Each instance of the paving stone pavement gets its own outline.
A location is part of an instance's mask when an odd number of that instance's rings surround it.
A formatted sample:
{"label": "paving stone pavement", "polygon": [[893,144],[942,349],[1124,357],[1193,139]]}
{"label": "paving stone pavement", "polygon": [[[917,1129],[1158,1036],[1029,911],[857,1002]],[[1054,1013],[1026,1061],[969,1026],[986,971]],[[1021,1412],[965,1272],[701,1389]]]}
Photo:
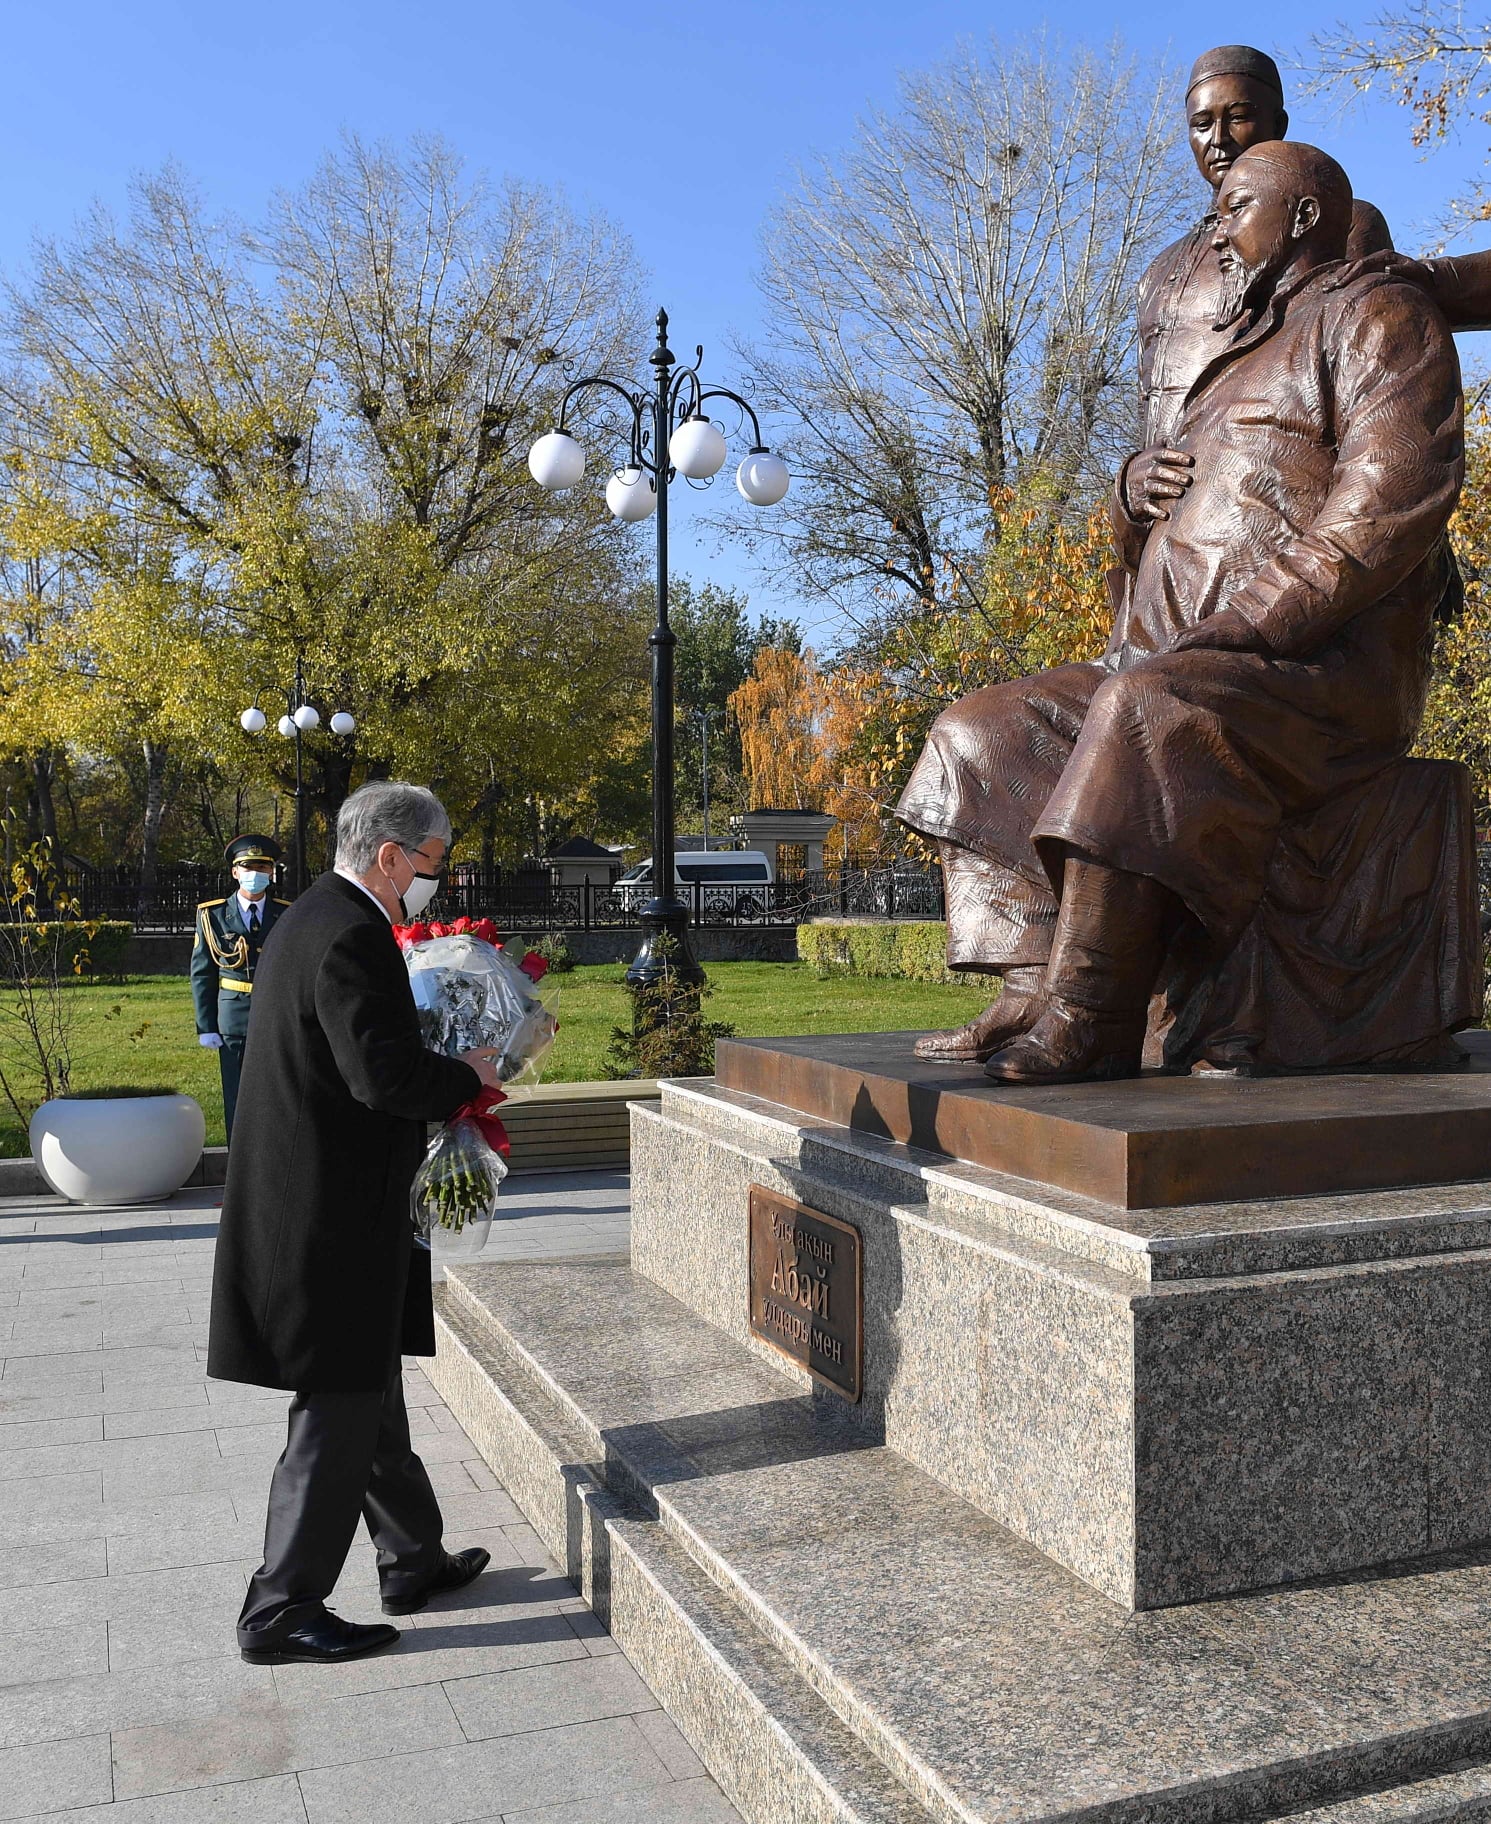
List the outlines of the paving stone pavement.
{"label": "paving stone pavement", "polygon": [[[0,1818],[15,1824],[105,1819],[111,1824],[672,1824],[738,1824],[738,1819],[649,1690],[559,1572],[417,1365],[405,1364],[412,1430],[442,1501],[450,1546],[485,1545],[493,1563],[480,1580],[408,1618],[402,1643],[386,1654],[337,1667],[250,1668],[238,1658],[233,1623],[259,1553],[269,1471],[284,1441],[286,1394],[205,1380],[208,1298],[219,1191],[205,1188],[145,1208],[86,1210],[51,1199],[0,1199]],[[627,1185],[624,1173],[513,1177],[486,1258],[615,1253],[627,1244]],[[352,1620],[381,1620],[371,1546],[360,1533],[332,1606]]]}

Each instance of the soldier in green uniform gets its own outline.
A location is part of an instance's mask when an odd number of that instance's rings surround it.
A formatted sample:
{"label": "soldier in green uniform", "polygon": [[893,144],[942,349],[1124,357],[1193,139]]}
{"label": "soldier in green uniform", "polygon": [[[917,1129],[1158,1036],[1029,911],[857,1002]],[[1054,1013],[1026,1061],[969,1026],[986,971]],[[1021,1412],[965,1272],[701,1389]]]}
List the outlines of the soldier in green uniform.
{"label": "soldier in green uniform", "polygon": [[225,849],[225,859],[238,888],[226,898],[199,903],[196,913],[196,937],[192,956],[191,975],[199,1044],[217,1051],[221,1070],[226,1134],[230,1143],[249,1016],[254,972],[265,937],[287,902],[269,896],[281,852],[274,840],[257,834],[237,836]]}

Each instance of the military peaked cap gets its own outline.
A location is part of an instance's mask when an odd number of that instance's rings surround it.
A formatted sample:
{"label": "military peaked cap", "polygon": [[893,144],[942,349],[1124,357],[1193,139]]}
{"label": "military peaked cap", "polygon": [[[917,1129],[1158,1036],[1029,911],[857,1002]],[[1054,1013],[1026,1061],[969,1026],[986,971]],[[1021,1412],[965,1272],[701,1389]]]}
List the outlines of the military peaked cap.
{"label": "military peaked cap", "polygon": [[245,834],[236,837],[227,845],[224,852],[225,864],[229,869],[252,862],[262,862],[271,867],[278,866],[282,858],[281,848],[271,837],[255,834]]}

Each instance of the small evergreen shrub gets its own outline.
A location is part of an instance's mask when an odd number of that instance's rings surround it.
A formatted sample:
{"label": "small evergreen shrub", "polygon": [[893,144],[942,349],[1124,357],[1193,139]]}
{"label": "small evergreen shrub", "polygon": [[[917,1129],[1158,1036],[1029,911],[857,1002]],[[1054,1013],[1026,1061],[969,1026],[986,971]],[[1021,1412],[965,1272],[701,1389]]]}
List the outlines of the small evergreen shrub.
{"label": "small evergreen shrub", "polygon": [[674,947],[669,939],[661,939],[655,949],[664,966],[662,976],[650,985],[632,988],[633,1022],[631,1030],[613,1026],[603,1066],[608,1079],[700,1077],[714,1074],[716,1039],[732,1037],[737,1029],[729,1023],[706,1020],[702,1003],[714,992],[706,982],[702,986],[681,981],[673,968],[671,954]]}

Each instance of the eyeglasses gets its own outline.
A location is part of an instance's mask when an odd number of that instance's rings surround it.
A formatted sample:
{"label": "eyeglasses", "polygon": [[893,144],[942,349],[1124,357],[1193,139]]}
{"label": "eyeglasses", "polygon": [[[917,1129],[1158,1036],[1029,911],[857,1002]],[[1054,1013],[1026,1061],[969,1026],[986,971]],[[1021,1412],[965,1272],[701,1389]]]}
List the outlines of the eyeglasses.
{"label": "eyeglasses", "polygon": [[435,872],[426,872],[417,865],[422,862],[427,862],[428,858],[420,854],[418,850],[412,849],[405,845],[399,845],[401,849],[411,861],[416,864],[415,871],[416,878],[444,881],[448,870],[448,861],[443,861]]}

